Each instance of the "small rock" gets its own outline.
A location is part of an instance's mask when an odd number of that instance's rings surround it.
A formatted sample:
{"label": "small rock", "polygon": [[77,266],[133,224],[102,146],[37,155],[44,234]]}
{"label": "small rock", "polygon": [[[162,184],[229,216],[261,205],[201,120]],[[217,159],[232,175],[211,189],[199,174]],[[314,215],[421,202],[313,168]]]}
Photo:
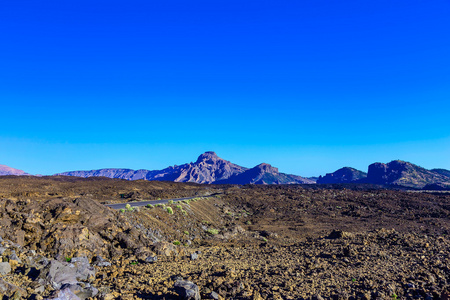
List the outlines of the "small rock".
{"label": "small rock", "polygon": [[9,274],[11,271],[11,267],[9,263],[10,262],[1,262],[0,265],[0,274],[3,275]]}
{"label": "small rock", "polygon": [[197,253],[193,253],[190,255],[192,261],[193,260],[197,260],[198,258],[198,254]]}
{"label": "small rock", "polygon": [[46,300],[82,300],[69,289],[71,288],[66,287],[65,289],[59,290],[55,292],[48,298],[43,298]]}
{"label": "small rock", "polygon": [[157,262],[157,256],[148,256],[145,260],[145,262],[149,263],[153,263]]}
{"label": "small rock", "polygon": [[107,261],[100,256],[96,256],[94,259],[94,260],[93,264],[100,267],[106,267],[111,266],[111,263]]}
{"label": "small rock", "polygon": [[210,293],[210,298],[213,299],[218,300],[220,299],[220,295],[217,293],[213,291]]}
{"label": "small rock", "polygon": [[190,281],[182,280],[177,280],[174,286],[175,290],[179,295],[182,299],[191,300],[201,300],[200,296],[199,289],[197,285]]}

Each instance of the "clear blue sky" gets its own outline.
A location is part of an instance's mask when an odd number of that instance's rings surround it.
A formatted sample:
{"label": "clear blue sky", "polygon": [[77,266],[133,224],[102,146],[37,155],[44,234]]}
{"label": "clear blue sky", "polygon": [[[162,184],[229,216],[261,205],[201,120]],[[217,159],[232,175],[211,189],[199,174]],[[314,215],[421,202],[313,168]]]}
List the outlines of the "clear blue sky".
{"label": "clear blue sky", "polygon": [[344,166],[352,166],[365,171],[370,163],[402,159],[430,168],[440,167],[450,169],[450,4],[449,0],[311,1],[218,0],[212,1],[164,1],[6,0],[0,2],[0,102],[1,106],[0,163],[32,173],[51,174],[62,171],[111,167],[157,169],[193,161],[204,151],[212,150],[225,159],[249,167],[262,162],[271,163],[283,172],[306,176],[325,174]]}

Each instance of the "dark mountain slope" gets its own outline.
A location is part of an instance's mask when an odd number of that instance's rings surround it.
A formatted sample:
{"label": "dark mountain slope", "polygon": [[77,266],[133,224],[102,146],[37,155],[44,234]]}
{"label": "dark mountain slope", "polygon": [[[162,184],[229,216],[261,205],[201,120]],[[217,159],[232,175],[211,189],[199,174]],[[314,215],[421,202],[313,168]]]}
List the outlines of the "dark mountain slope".
{"label": "dark mountain slope", "polygon": [[270,164],[263,163],[240,174],[235,175],[227,179],[214,182],[220,184],[285,184],[313,184],[315,181],[299,176],[279,173],[278,168],[272,167]]}
{"label": "dark mountain slope", "polygon": [[408,162],[396,160],[387,164],[381,163],[370,164],[367,177],[364,182],[376,184],[391,185],[397,185],[415,188],[422,188],[428,184],[441,183],[450,183],[450,178],[435,172],[426,169]]}
{"label": "dark mountain slope", "polygon": [[318,184],[333,184],[348,183],[356,181],[367,177],[367,173],[358,170],[353,168],[348,167],[344,167],[332,173],[327,173],[324,177],[320,176],[317,181]]}

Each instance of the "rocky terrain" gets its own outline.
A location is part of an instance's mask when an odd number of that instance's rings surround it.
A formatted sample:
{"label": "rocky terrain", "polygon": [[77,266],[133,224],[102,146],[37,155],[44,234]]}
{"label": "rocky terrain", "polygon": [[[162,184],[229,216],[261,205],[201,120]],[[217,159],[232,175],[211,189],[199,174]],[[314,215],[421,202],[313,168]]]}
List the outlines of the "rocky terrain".
{"label": "rocky terrain", "polygon": [[[204,185],[185,183],[134,181],[101,178],[45,177],[0,177],[0,294],[5,299],[304,299],[449,299],[450,271],[450,194],[385,190],[373,186],[355,185]],[[118,211],[105,207],[102,203],[110,203],[195,195],[192,200]]]}

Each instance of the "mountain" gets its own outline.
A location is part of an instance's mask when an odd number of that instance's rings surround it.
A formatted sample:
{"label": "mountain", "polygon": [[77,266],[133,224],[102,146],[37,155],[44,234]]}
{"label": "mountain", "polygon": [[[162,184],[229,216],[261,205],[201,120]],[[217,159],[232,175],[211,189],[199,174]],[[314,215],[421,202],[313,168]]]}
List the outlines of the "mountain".
{"label": "mountain", "polygon": [[16,169],[9,167],[5,165],[0,165],[0,176],[11,175],[31,175],[21,170]]}
{"label": "mountain", "polygon": [[450,170],[442,169],[431,169],[430,171],[443,175],[450,178]]}
{"label": "mountain", "polygon": [[328,173],[324,176],[319,176],[319,177],[316,183],[319,184],[333,184],[348,183],[356,181],[367,177],[367,173],[358,170],[350,167],[344,167],[332,173]]}
{"label": "mountain", "polygon": [[315,182],[309,179],[294,175],[279,173],[278,168],[272,167],[270,164],[263,163],[258,165],[239,174],[234,175],[224,180],[220,180],[213,183],[220,184],[284,184],[312,184]]}
{"label": "mountain", "polygon": [[309,179],[294,175],[279,173],[278,169],[264,163],[250,169],[234,164],[217,156],[215,152],[209,151],[200,155],[195,163],[190,163],[166,168],[162,170],[142,170],[120,169],[105,169],[86,171],[75,171],[60,173],[54,175],[60,175],[84,177],[100,176],[130,180],[137,180],[139,179],[165,181],[184,182],[230,184],[311,184],[315,182]]}
{"label": "mountain", "polygon": [[391,185],[396,185],[414,188],[422,188],[429,184],[441,183],[450,184],[450,178],[435,171],[431,171],[411,163],[399,160],[395,160],[387,164],[381,163],[374,163],[369,166],[367,177],[363,182],[376,184]]}
{"label": "mountain", "polygon": [[218,180],[223,180],[247,170],[247,168],[236,165],[217,156],[216,152],[208,151],[198,157],[196,162],[166,168],[162,170],[142,170],[120,169],[103,169],[87,171],[75,171],[60,173],[54,175],[62,175],[83,177],[102,176],[112,178],[117,178],[129,180],[136,180],[140,179],[166,181],[183,182],[212,183]]}

